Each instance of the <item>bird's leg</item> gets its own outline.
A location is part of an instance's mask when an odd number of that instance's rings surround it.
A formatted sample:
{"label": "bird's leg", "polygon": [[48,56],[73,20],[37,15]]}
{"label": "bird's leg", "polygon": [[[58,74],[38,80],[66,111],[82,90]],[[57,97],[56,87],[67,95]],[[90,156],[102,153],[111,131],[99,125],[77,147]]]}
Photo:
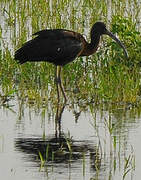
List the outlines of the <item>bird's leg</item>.
{"label": "bird's leg", "polygon": [[64,88],[62,82],[61,74],[62,68],[60,65],[58,68],[58,74],[59,84],[60,88],[65,100],[65,104],[67,100]]}
{"label": "bird's leg", "polygon": [[[60,89],[64,97],[65,100],[65,104],[67,100],[66,95],[65,95],[64,88],[62,84],[62,80],[61,80],[61,70],[62,70],[62,67],[61,66],[57,66],[57,70],[56,70],[56,81],[57,81],[57,85],[58,87],[57,87],[57,94],[58,94],[58,97],[60,99],[59,87],[60,87]],[[59,86],[58,85],[59,85]]]}
{"label": "bird's leg", "polygon": [[55,81],[56,85],[57,93],[58,105],[60,101],[60,92],[59,85],[58,72],[58,66],[56,67],[55,76]]}
{"label": "bird's leg", "polygon": [[56,79],[57,91],[58,99],[58,103],[60,101],[60,97],[59,86],[60,88],[60,89],[64,97],[65,101],[66,104],[67,99],[65,93],[64,88],[62,84],[61,77],[61,73],[62,67],[61,66],[57,66],[56,71]]}

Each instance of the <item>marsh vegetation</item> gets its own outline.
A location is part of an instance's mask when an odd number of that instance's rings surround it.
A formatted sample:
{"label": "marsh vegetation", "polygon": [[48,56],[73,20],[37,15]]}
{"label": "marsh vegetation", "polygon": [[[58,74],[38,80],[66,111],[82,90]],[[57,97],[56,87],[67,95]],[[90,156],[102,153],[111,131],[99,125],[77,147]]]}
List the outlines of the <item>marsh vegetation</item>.
{"label": "marsh vegetation", "polygon": [[[124,179],[139,179],[140,171],[140,160],[139,151],[141,109],[141,75],[140,71],[141,61],[141,2],[138,0],[114,1],[80,0],[76,1],[72,0],[42,0],[38,1],[28,0],[11,1],[3,0],[0,3],[1,12],[0,10],[0,107],[1,117],[0,124],[1,128],[0,135],[0,154],[1,162],[7,162],[7,154],[10,153],[11,164],[0,166],[0,170],[9,179],[18,177],[23,178],[28,176],[30,180],[35,178],[56,180],[65,179],[87,179],[91,180]],[[89,34],[92,24],[97,21],[101,21],[105,22],[107,26],[125,45],[129,54],[129,59],[125,58],[122,49],[114,42],[109,38],[104,36],[101,40],[100,46],[96,54],[89,57],[78,58],[73,62],[67,65],[63,69],[63,82],[68,100],[68,104],[64,106],[61,104],[58,108],[57,101],[56,87],[54,81],[54,73],[55,69],[53,65],[46,62],[34,63],[29,62],[20,66],[14,59],[14,53],[23,43],[32,38],[32,34],[42,29],[59,28],[69,29],[83,34],[89,42],[90,38]]]}

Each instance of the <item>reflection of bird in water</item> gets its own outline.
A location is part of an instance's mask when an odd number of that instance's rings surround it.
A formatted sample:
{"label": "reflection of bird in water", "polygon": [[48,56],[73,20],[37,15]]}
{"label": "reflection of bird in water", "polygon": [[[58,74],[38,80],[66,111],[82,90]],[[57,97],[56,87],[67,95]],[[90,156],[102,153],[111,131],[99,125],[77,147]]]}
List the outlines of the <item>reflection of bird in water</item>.
{"label": "reflection of bird in water", "polygon": [[77,124],[78,119],[80,116],[82,111],[76,112],[75,109],[73,112],[75,117],[75,121]]}
{"label": "reflection of bird in water", "polygon": [[116,36],[111,33],[111,32],[107,30],[105,24],[101,22],[96,22],[92,27],[90,35],[91,37],[91,41],[92,42],[88,43],[83,36],[79,33],[63,29],[43,30],[33,34],[37,36],[33,39],[25,43],[21,48],[16,51],[15,55],[15,59],[19,61],[22,64],[28,61],[46,61],[55,64],[57,68],[56,69],[56,80],[57,88],[58,100],[60,96],[59,90],[59,86],[64,97],[66,102],[67,100],[61,80],[61,72],[62,66],[66,65],[72,61],[77,57],[83,56],[87,56],[91,55],[96,52],[97,49],[99,44],[100,38],[100,36],[105,34],[109,36],[117,42],[123,49],[126,56],[127,57],[128,55],[126,50],[124,46]]}
{"label": "reflection of bird in water", "polygon": [[15,147],[16,151],[19,151],[25,154],[24,157],[24,161],[28,161],[27,162],[31,161],[35,163],[35,161],[39,167],[41,165],[40,160],[40,155],[41,155],[46,164],[52,162],[56,165],[56,163],[64,163],[66,166],[66,163],[70,163],[70,159],[73,163],[77,162],[78,164],[78,160],[83,160],[85,153],[88,158],[88,152],[89,154],[89,155],[91,166],[95,171],[95,166],[99,169],[101,165],[101,161],[99,160],[100,156],[99,157],[98,147],[92,146],[92,142],[86,141],[75,141],[72,139],[68,138],[61,136],[63,137],[57,138],[48,137],[45,141],[41,138],[19,138],[15,139]]}
{"label": "reflection of bird in water", "polygon": [[55,118],[55,135],[57,139],[58,135],[59,135],[60,138],[61,136],[61,123],[62,115],[64,111],[66,103],[65,105],[65,103],[62,105],[58,103],[57,106]]}

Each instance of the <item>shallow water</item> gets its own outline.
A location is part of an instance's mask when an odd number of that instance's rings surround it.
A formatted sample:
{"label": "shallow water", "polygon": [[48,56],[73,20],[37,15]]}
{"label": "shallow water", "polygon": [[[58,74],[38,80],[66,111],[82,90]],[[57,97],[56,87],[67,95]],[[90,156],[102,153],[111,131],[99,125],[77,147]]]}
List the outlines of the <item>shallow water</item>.
{"label": "shallow water", "polygon": [[[131,117],[131,110],[120,109],[113,113],[109,114],[109,112],[105,110],[97,110],[94,118],[89,111],[85,112],[82,111],[77,121],[75,121],[75,117],[72,112],[68,110],[68,107],[65,107],[60,124],[61,131],[60,129],[61,134],[59,138],[59,129],[55,132],[55,123],[53,119],[47,118],[49,112],[45,112],[45,118],[43,118],[41,112],[37,113],[33,109],[25,108],[22,115],[19,120],[19,107],[16,101],[12,101],[13,106],[10,110],[3,108],[0,111],[1,115],[0,126],[0,169],[2,177],[7,180],[10,179],[60,179],[89,179],[98,177],[98,179],[122,179],[124,168],[125,158],[131,156],[132,160],[130,160],[127,170],[131,169],[128,173],[125,179],[140,179],[140,142],[141,130],[140,116]],[[45,164],[41,168],[41,161],[39,157],[39,151],[43,154],[46,150],[48,143],[55,153],[60,143],[65,142],[64,133],[66,137],[71,137],[73,142],[71,146],[72,150],[72,154],[71,158],[68,150],[64,149],[64,153],[56,153],[53,160],[52,155],[50,152],[48,159]],[[108,125],[107,127],[105,120],[108,122],[110,116],[113,126],[116,126],[110,135]],[[116,144],[114,148],[112,137],[116,137]],[[93,125],[96,121],[96,127]]]}
{"label": "shallow water", "polygon": [[[0,116],[0,174],[3,180],[27,179],[31,180],[35,179],[42,180],[46,179],[57,180],[67,179],[72,180],[110,180],[115,180],[124,179],[124,174],[127,180],[140,180],[140,168],[141,164],[140,149],[141,125],[141,111],[139,107],[131,103],[121,103],[111,106],[103,102],[99,105],[81,100],[78,104],[70,100],[68,105],[65,106],[63,110],[57,105],[53,106],[50,102],[44,104],[38,107],[38,99],[33,101],[19,95],[15,92],[10,96],[6,96],[10,99],[4,102],[6,86],[3,82],[0,89]],[[83,0],[75,3],[71,0],[66,12],[63,8],[64,3],[62,3],[61,13],[54,15],[55,1],[50,1],[49,4],[50,13],[45,19],[45,22],[41,22],[38,12],[31,19],[32,5],[32,1],[28,1],[30,5],[29,9],[24,10],[25,13],[18,14],[18,7],[22,8],[20,2],[13,11],[12,8],[12,3],[4,1],[0,5],[3,11],[0,11],[0,23],[1,31],[0,36],[1,44],[0,48],[4,54],[7,48],[13,56],[15,49],[26,29],[24,40],[31,38],[32,33],[40,28],[62,26],[69,29],[76,29],[81,32],[80,23],[84,26],[83,33],[87,34],[89,30],[89,26],[90,22],[89,17],[93,19],[92,21],[108,19],[106,24],[110,23],[112,14],[114,14],[118,8],[122,10],[124,6],[128,7],[124,14],[131,14],[133,19],[136,20],[138,29],[140,29],[140,11],[138,15],[132,10],[135,6],[134,2],[126,1],[126,3],[115,4],[108,0],[107,10],[107,14],[105,15],[106,8],[96,0],[95,11],[99,8],[100,17],[92,16],[93,12],[93,8],[83,8],[85,4]],[[57,108],[63,112],[57,122],[55,120]],[[23,91],[17,86],[18,82],[14,82],[17,87],[17,91]],[[16,81],[16,73],[13,80],[11,81]],[[49,22],[45,23],[47,17]],[[78,22],[73,23],[74,19]],[[47,148],[49,148],[47,157]],[[141,2],[137,1],[140,6]],[[93,6],[90,1],[89,5]],[[77,5],[77,9],[73,8]],[[58,1],[55,2],[58,6]],[[61,20],[64,23],[60,24]],[[41,161],[46,160],[45,163]],[[36,21],[34,23],[34,17]],[[26,24],[24,28],[22,26]],[[80,21],[81,16],[82,20]]]}

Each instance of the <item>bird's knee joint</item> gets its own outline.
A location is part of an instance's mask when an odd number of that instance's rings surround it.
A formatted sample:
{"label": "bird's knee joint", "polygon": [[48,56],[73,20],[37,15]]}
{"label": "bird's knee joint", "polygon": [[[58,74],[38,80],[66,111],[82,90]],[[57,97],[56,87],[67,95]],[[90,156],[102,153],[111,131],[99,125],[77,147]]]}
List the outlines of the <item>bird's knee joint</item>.
{"label": "bird's knee joint", "polygon": [[62,83],[61,82],[61,79],[59,78],[55,78],[55,82],[58,84]]}

